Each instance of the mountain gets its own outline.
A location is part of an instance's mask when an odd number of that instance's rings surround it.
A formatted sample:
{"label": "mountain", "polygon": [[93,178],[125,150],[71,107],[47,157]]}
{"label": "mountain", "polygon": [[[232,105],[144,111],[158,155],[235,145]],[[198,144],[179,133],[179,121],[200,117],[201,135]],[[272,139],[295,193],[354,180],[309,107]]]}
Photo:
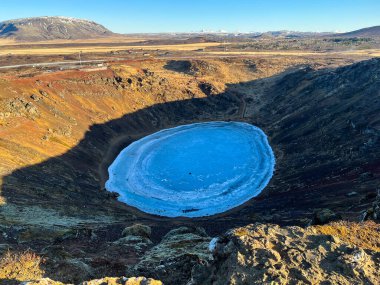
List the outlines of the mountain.
{"label": "mountain", "polygon": [[61,39],[83,39],[103,37],[112,35],[113,33],[100,24],[91,21],[80,19],[64,17],[35,17],[33,18],[27,18],[11,20],[0,22],[0,38],[10,38],[19,41],[37,41]]}
{"label": "mountain", "polygon": [[282,30],[278,31],[270,31],[258,34],[254,37],[261,38],[298,38],[311,37],[315,37],[328,35],[331,33],[325,32],[321,33],[317,32],[307,32],[293,31],[285,30]]}
{"label": "mountain", "polygon": [[380,37],[380,26],[372,26],[374,27],[370,27],[357,30],[345,33],[336,34],[333,36],[348,37]]}

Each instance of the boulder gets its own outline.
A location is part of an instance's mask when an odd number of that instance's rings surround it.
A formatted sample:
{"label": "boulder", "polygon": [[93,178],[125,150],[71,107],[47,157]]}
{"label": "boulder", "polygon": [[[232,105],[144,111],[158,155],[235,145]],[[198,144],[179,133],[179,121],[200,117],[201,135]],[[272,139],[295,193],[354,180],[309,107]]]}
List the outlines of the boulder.
{"label": "boulder", "polygon": [[145,252],[148,247],[153,244],[150,239],[151,233],[151,229],[149,226],[138,224],[136,224],[131,226],[124,229],[122,233],[122,237],[112,243],[111,247],[123,247],[130,251],[133,250],[138,256]]}
{"label": "boulder", "polygon": [[372,204],[371,208],[368,209],[363,215],[363,220],[366,220],[371,219],[376,221],[380,221],[380,191],[379,189],[376,196],[375,194],[375,200]]}
{"label": "boulder", "polygon": [[323,209],[319,210],[314,213],[314,217],[312,223],[312,224],[317,225],[321,225],[326,224],[330,222],[340,220],[342,217],[338,214],[329,209]]}
{"label": "boulder", "polygon": [[51,278],[44,278],[37,280],[33,281],[29,281],[23,282],[19,285],[65,285],[64,283],[50,279]]}
{"label": "boulder", "polygon": [[149,278],[141,277],[132,277],[128,278],[124,277],[116,278],[105,277],[107,278],[98,279],[84,282],[80,285],[160,285],[164,284],[160,281]]}
{"label": "boulder", "polygon": [[122,235],[123,237],[132,236],[138,236],[145,237],[149,239],[150,239],[151,233],[151,228],[148,226],[140,224],[134,224],[133,226],[127,227],[123,230]]}
{"label": "boulder", "polygon": [[377,284],[380,279],[380,266],[379,262],[380,253],[372,250],[364,250],[354,245],[343,242],[338,238],[330,235],[320,234],[312,227],[305,229],[298,227],[281,227],[269,224],[252,224],[247,226],[231,230],[216,240],[216,244],[212,247],[214,260],[207,264],[200,264],[194,267],[189,285],[202,284],[306,284]]}
{"label": "boulder", "polygon": [[48,275],[55,279],[60,280],[66,283],[71,283],[78,284],[84,280],[88,280],[94,277],[93,268],[89,265],[83,261],[79,259],[69,259],[65,260],[61,260],[55,264],[55,270]]}
{"label": "boulder", "polygon": [[185,284],[190,278],[192,268],[197,264],[202,263],[207,263],[211,260],[211,255],[208,249],[208,246],[211,239],[205,232],[203,228],[182,227],[172,230],[165,235],[160,243],[153,247],[145,253],[139,263],[132,267],[127,272],[131,275],[140,275],[149,276],[153,278],[161,280],[166,284]]}

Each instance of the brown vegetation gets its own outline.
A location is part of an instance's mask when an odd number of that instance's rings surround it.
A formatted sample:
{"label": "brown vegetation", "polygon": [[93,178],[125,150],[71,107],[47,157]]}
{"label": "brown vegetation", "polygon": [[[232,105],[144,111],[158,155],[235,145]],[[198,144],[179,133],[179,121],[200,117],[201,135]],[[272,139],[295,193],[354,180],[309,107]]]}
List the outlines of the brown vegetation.
{"label": "brown vegetation", "polygon": [[40,256],[29,250],[21,252],[15,252],[7,251],[0,259],[0,281],[11,280],[24,281],[31,280],[35,280],[39,279],[43,277],[44,271],[41,267],[44,261]]}
{"label": "brown vegetation", "polygon": [[380,252],[380,224],[371,221],[360,223],[356,223],[344,221],[340,221],[324,225],[314,227],[316,232],[327,235],[331,235],[337,237],[343,241],[354,245],[361,248],[368,249],[375,251]]}

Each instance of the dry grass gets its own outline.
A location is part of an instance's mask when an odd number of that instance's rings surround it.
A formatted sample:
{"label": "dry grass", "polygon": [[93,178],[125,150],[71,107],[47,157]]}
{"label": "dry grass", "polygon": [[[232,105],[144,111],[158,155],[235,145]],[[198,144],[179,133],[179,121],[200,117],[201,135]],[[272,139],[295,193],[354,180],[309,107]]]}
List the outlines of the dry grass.
{"label": "dry grass", "polygon": [[81,43],[86,44],[92,43],[96,44],[101,43],[125,43],[138,42],[143,41],[151,39],[147,37],[143,38],[142,37],[120,36],[115,36],[113,37],[109,37],[89,39],[82,39],[70,40],[62,39],[42,41],[32,42],[34,41],[28,42],[19,42],[12,39],[0,39],[0,46],[13,45],[27,45],[36,44],[40,45],[63,44]]}
{"label": "dry grass", "polygon": [[320,52],[298,51],[213,51],[205,52],[205,54],[224,55],[255,55],[276,56],[280,55],[285,56],[306,56],[335,55],[358,56],[363,56],[380,57],[380,50],[372,49],[367,50],[348,51],[336,52]]}
{"label": "dry grass", "polygon": [[10,39],[0,39],[0,46],[9,45],[13,45],[18,43],[14,40]]}
{"label": "dry grass", "polygon": [[28,250],[23,252],[14,252],[8,251],[1,257],[0,262],[0,280],[14,280],[21,281],[34,280],[39,279],[43,277],[44,272],[41,268],[41,266],[44,261],[41,257],[32,252]]}
{"label": "dry grass", "polygon": [[366,56],[368,55],[374,57],[380,57],[380,50],[378,49],[365,49],[361,50],[345,51],[340,52],[341,54],[346,55],[362,55]]}
{"label": "dry grass", "polygon": [[322,54],[318,52],[298,51],[208,51],[210,52],[205,52],[206,54],[225,55],[282,55],[295,56],[316,55],[320,55]]}
{"label": "dry grass", "polygon": [[314,228],[318,233],[336,236],[345,242],[352,244],[361,248],[368,249],[380,252],[380,225],[372,221],[361,223],[357,223],[341,221],[332,223],[326,225],[316,226]]}
{"label": "dry grass", "polygon": [[0,50],[0,55],[6,55],[10,54],[17,55],[40,55],[71,54],[80,52],[87,53],[106,52],[122,50],[153,50],[176,51],[191,51],[199,49],[203,49],[207,47],[220,45],[220,43],[205,43],[185,44],[163,45],[131,45],[109,46],[105,43],[104,45],[94,46],[87,46],[65,47],[57,47],[47,48],[42,45],[39,47],[28,48],[26,47],[19,47],[9,46],[9,48],[5,48]]}

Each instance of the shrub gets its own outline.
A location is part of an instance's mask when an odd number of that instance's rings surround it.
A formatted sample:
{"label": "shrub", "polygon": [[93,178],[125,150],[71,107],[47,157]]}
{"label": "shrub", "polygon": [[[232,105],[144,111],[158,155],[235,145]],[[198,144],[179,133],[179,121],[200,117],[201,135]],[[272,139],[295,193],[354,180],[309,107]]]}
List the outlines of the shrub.
{"label": "shrub", "polygon": [[42,258],[29,250],[22,252],[15,252],[7,251],[0,259],[0,280],[16,280],[21,281],[34,280],[42,278],[44,271],[40,268],[44,261]]}

